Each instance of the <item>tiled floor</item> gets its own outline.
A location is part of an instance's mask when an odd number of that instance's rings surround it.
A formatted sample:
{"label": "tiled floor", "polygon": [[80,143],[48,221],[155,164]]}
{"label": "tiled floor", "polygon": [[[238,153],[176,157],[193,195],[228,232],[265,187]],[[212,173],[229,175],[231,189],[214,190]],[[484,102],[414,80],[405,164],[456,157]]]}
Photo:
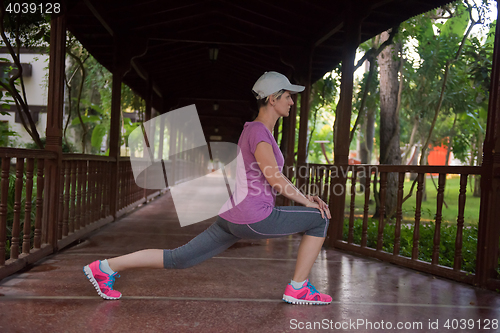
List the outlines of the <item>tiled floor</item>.
{"label": "tiled floor", "polygon": [[[173,248],[184,244],[207,227],[209,222],[181,228],[178,223],[170,196],[167,194],[118,221],[99,230],[82,242],[48,258],[29,270],[0,281],[0,332],[283,332],[307,331],[380,332],[477,332],[489,323],[489,332],[499,331],[500,309],[500,294],[438,278],[370,259],[363,258],[332,250],[323,250],[313,268],[310,278],[319,290],[331,294],[334,302],[327,306],[292,306],[281,301],[282,293],[293,272],[294,261],[300,238],[295,236],[264,241],[241,241],[220,255],[197,266],[184,270],[134,270],[124,272],[114,286],[125,295],[119,301],[105,301],[99,298],[81,270],[89,262],[146,248]],[[445,327],[447,319],[450,329]]]}

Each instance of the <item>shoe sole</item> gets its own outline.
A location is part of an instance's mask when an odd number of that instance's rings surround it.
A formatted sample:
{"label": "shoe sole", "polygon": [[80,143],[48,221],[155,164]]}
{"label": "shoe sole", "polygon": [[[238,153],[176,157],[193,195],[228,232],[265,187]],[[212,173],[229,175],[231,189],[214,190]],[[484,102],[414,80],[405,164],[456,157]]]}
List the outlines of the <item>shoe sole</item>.
{"label": "shoe sole", "polygon": [[119,297],[111,297],[103,293],[100,288],[98,284],[93,275],[92,271],[88,265],[84,267],[83,270],[84,273],[95,288],[99,296],[100,296],[104,299],[111,300],[116,300],[121,298],[121,294]]}
{"label": "shoe sole", "polygon": [[299,299],[293,298],[295,297],[289,296],[284,294],[282,300],[290,304],[297,305],[327,305],[331,303],[331,301],[329,302],[315,301],[311,301]]}

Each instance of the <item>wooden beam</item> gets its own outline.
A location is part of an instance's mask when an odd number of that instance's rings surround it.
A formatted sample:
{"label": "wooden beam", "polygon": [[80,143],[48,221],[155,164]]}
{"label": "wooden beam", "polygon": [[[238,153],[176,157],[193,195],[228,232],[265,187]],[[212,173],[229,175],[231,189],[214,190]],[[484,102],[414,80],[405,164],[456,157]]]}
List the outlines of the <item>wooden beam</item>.
{"label": "wooden beam", "polygon": [[115,34],[114,31],[108,23],[103,17],[100,12],[90,0],[84,0],[84,2],[88,8],[96,18],[106,30],[110,35],[113,38]]}
{"label": "wooden beam", "polygon": [[323,31],[314,39],[313,44],[316,47],[320,45],[325,41],[336,33],[340,31],[344,26],[344,22],[335,22],[324,28],[324,31]]}

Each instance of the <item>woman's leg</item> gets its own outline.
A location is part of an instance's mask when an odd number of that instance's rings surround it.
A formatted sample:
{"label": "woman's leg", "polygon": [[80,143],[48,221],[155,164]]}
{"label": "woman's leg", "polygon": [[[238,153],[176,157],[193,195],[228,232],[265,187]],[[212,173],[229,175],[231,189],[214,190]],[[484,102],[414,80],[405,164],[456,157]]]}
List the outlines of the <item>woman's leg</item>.
{"label": "woman's leg", "polygon": [[148,249],[113,258],[106,261],[96,261],[84,267],[84,271],[87,276],[96,289],[99,295],[106,299],[118,299],[122,296],[120,292],[113,290],[114,279],[117,277],[117,271],[121,272],[128,269],[137,268],[186,268],[197,264],[218,254],[237,242],[240,238],[230,233],[228,226],[228,222],[218,217],[216,222],[203,232],[186,244],[178,248],[171,250]]}
{"label": "woman's leg", "polygon": [[298,282],[306,280],[315,261],[318,256],[324,242],[325,237],[319,237],[307,235],[304,235],[299,246],[297,258],[293,280]]}
{"label": "woman's leg", "polygon": [[117,271],[121,272],[127,269],[136,268],[163,268],[163,249],[146,249],[110,259],[108,259],[108,263],[110,267],[113,271]]}
{"label": "woman's leg", "polygon": [[332,300],[330,296],[318,292],[309,282],[307,278],[324,242],[329,222],[327,218],[322,218],[319,209],[304,207],[291,206],[287,207],[275,207],[269,217],[259,222],[245,225],[230,225],[231,233],[242,238],[274,238],[301,232],[305,232],[299,247],[295,271],[292,282],[286,287],[283,299],[289,303],[300,304],[329,304]]}

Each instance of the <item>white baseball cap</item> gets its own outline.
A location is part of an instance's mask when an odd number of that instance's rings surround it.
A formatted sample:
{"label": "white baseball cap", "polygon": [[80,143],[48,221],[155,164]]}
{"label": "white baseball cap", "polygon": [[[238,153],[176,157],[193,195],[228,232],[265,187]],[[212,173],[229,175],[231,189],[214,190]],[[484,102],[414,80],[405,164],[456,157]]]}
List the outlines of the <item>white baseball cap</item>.
{"label": "white baseball cap", "polygon": [[270,95],[283,89],[294,93],[302,92],[305,88],[304,86],[296,85],[291,84],[287,77],[277,72],[272,71],[266,72],[257,80],[252,89],[257,99],[262,99]]}

